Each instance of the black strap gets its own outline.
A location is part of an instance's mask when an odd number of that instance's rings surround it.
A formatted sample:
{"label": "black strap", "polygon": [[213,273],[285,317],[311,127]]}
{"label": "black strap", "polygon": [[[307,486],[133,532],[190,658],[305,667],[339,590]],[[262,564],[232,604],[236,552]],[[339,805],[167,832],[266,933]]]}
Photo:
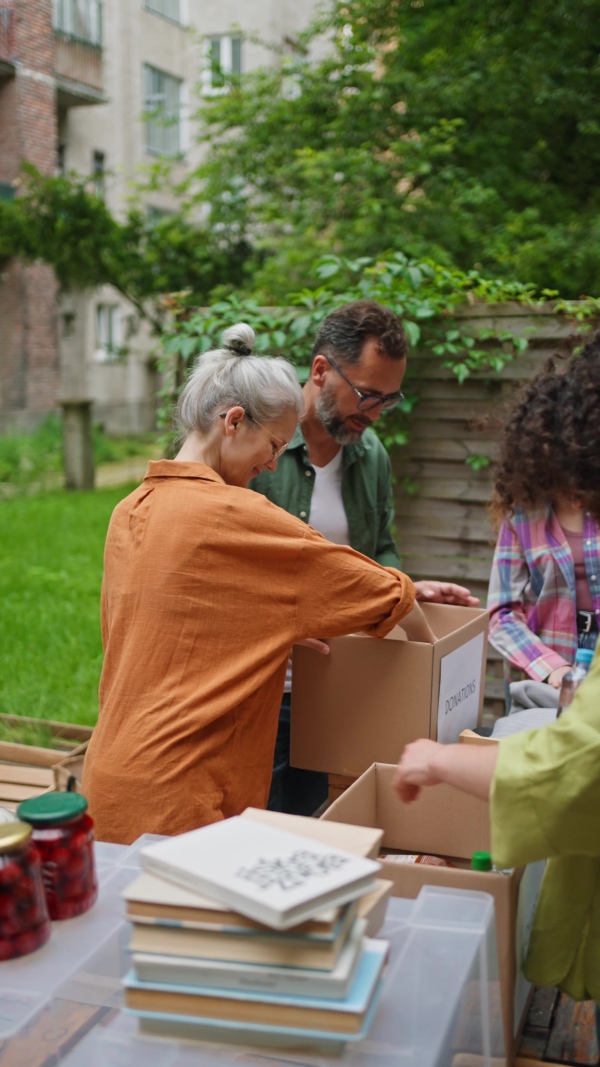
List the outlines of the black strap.
{"label": "black strap", "polygon": [[593,611],[577,611],[576,616],[578,633],[588,633],[598,631],[598,621]]}

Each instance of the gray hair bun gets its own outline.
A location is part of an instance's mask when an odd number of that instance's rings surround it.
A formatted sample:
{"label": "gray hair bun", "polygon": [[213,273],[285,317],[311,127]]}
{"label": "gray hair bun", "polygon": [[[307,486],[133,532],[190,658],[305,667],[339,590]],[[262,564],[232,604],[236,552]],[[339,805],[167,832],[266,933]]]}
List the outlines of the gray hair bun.
{"label": "gray hair bun", "polygon": [[253,329],[246,323],[238,323],[224,331],[222,337],[222,348],[227,350],[238,356],[248,356],[252,354],[252,350],[255,340],[255,334]]}
{"label": "gray hair bun", "polygon": [[220,348],[203,353],[199,358],[179,398],[177,418],[182,439],[192,432],[209,433],[216,418],[230,407],[241,406],[256,423],[268,423],[290,410],[299,417],[304,409],[302,390],[294,367],[282,357],[258,356],[251,354],[255,338],[254,330],[244,322],[232,326],[223,333]]}

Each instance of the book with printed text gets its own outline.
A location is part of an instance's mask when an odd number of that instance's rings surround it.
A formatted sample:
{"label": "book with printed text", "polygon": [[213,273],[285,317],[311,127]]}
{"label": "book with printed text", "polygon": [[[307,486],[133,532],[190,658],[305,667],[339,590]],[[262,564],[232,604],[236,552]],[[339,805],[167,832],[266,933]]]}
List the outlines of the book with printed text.
{"label": "book with printed text", "polygon": [[140,981],[195,987],[212,987],[275,993],[307,995],[337,999],[344,998],[348,993],[361,955],[366,924],[364,920],[355,924],[341,951],[340,955],[333,969],[329,971],[305,968],[242,963],[238,961],[228,961],[152,954],[134,953],[132,961],[135,974]]}
{"label": "book with printed text", "polygon": [[365,1018],[376,995],[387,956],[389,945],[384,941],[365,939],[363,951],[347,996],[342,999],[295,995],[219,989],[212,987],[192,987],[140,981],[132,971],[124,980],[126,1006],[135,1011],[161,1013],[166,1015],[197,1018],[205,1021],[214,1020],[273,1027],[284,1027],[328,1032],[343,1035],[360,1033]]}
{"label": "book with printed text", "polygon": [[350,926],[345,926],[334,940],[314,938],[292,933],[275,933],[271,930],[253,935],[196,929],[153,923],[134,923],[129,946],[134,953],[148,953],[166,956],[180,956],[207,960],[214,959],[234,962],[330,970],[336,965],[354,923],[359,920],[351,919]]}
{"label": "book with printed text", "polygon": [[285,930],[311,918],[324,908],[352,901],[372,889],[380,866],[377,862],[251,819],[237,816],[154,844],[141,850],[141,862],[144,870],[221,901],[234,910],[278,930]]}
{"label": "book with printed text", "polygon": [[[227,905],[177,885],[161,877],[143,872],[121,893],[126,903],[126,916],[133,921],[153,922],[202,929],[254,934],[272,929],[265,925],[231,910]],[[353,917],[358,906],[356,901],[326,909],[304,922],[293,928],[294,933],[332,940],[337,937],[342,925]]]}

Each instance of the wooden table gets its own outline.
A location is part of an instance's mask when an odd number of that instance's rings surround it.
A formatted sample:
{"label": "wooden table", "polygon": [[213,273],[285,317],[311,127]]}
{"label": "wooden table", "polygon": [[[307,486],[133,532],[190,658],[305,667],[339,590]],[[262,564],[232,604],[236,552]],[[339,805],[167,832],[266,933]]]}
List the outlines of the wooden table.
{"label": "wooden table", "polygon": [[540,988],[535,990],[525,1026],[515,1067],[539,1067],[543,1064],[554,1063],[572,1065],[598,1065],[598,1050],[596,1036],[594,1006],[592,1002],[576,1002],[552,988]]}

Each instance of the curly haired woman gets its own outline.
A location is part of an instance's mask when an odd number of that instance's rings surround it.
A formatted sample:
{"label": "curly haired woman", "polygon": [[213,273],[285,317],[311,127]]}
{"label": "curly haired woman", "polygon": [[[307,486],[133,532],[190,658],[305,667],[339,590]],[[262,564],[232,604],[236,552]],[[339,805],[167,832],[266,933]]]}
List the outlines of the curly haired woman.
{"label": "curly haired woman", "polygon": [[507,414],[502,431],[491,511],[500,526],[489,585],[490,642],[504,656],[509,681],[527,677],[559,688],[564,674],[572,667],[577,647],[596,648],[600,607],[600,333],[573,358],[563,372],[552,359],[520,393]]}
{"label": "curly haired woman", "polygon": [[[600,606],[599,524],[600,520],[600,334],[559,372],[551,362],[521,394],[505,425],[494,500],[496,515],[503,517],[491,581],[492,640],[513,666],[555,685],[574,657],[576,646],[595,644]],[[600,999],[600,662],[598,653],[566,714],[540,729],[524,730],[489,746],[445,745],[422,738],[404,748],[394,784],[403,802],[415,801],[423,789],[442,782],[490,801],[492,857],[500,869],[548,859],[529,944],[524,974],[537,985],[556,986],[577,1000]],[[595,1018],[600,1041],[600,1011]]]}

